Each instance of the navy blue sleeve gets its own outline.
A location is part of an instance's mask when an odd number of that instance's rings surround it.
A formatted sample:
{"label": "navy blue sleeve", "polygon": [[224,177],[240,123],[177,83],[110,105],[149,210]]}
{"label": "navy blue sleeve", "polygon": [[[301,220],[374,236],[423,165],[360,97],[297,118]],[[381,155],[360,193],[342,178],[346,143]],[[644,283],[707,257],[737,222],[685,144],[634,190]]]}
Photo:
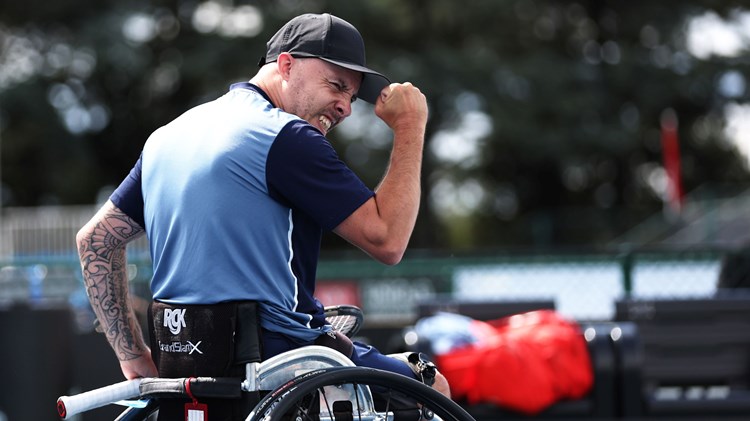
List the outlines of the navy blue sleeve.
{"label": "navy blue sleeve", "polygon": [[141,186],[141,165],[142,154],[128,175],[111,195],[110,200],[122,211],[142,227],[145,228],[145,224],[143,196]]}
{"label": "navy blue sleeve", "polygon": [[299,209],[306,213],[324,229],[329,231],[333,229],[375,194],[339,159],[329,141],[318,131],[304,121],[292,121],[281,130],[270,149],[266,165],[266,182],[272,197],[290,207]]}

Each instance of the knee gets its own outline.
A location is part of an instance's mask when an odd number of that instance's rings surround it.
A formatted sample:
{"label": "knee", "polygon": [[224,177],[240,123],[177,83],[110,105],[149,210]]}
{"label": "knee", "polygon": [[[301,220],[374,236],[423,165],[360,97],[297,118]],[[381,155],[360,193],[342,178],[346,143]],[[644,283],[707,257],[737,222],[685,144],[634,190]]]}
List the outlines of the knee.
{"label": "knee", "polygon": [[450,386],[446,378],[437,370],[434,383],[432,387],[439,392],[449,398],[451,397]]}

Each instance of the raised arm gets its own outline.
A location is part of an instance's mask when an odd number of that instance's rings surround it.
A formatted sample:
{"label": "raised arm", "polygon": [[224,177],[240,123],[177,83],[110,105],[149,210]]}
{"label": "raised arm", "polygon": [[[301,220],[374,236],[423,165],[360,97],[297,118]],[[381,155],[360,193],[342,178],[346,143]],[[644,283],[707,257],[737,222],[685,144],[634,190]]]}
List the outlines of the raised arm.
{"label": "raised arm", "polygon": [[116,354],[125,378],[152,377],[158,374],[142,334],[140,326],[130,305],[128,282],[126,267],[126,244],[143,234],[144,230],[109,200],[97,213],[78,233],[76,238],[84,282],[89,300],[109,342]]}
{"label": "raised arm", "polygon": [[382,181],[376,190],[376,195],[366,202],[339,225],[334,231],[335,232],[379,261],[391,265],[398,263],[405,252],[415,224],[420,202],[420,179],[425,130],[428,113],[426,99],[419,89],[409,83],[391,85],[383,90],[375,106],[375,112],[393,131],[394,137],[389,166]]}

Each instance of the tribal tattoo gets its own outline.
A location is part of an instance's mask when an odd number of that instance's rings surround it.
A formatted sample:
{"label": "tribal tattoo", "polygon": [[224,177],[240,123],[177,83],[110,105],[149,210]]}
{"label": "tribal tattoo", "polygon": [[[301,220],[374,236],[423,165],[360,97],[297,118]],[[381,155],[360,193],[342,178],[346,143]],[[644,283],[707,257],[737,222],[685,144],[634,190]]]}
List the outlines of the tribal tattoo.
{"label": "tribal tattoo", "polygon": [[145,350],[140,327],[131,310],[129,300],[126,253],[126,244],[141,235],[145,230],[109,202],[77,235],[78,248],[87,295],[108,340],[117,354],[119,360],[124,361],[140,357]]}

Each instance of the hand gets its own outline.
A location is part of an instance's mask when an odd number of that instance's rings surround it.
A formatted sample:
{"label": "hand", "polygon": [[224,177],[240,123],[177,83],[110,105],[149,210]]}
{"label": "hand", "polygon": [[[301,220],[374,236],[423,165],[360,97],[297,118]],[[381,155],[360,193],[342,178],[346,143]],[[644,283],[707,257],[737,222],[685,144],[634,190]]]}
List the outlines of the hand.
{"label": "hand", "polygon": [[147,348],[144,353],[140,357],[133,359],[122,361],[120,361],[120,365],[123,375],[129,380],[146,377],[158,377],[158,372],[154,363],[149,350]]}
{"label": "hand", "polygon": [[394,83],[386,87],[382,90],[378,99],[375,105],[375,114],[389,126],[392,130],[397,131],[401,129],[424,129],[427,120],[428,112],[426,99],[419,89],[410,83],[407,82],[402,84]]}

